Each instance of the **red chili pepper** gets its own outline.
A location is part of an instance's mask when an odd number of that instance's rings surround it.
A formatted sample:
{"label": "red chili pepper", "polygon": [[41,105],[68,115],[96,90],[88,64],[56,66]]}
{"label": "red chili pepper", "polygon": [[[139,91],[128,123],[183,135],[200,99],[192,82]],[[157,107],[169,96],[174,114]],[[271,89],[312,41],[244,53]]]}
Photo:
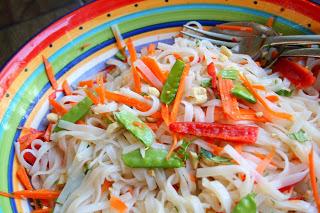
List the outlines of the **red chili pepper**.
{"label": "red chili pepper", "polygon": [[274,72],[279,72],[282,76],[286,78],[298,88],[305,88],[310,86],[314,84],[315,80],[316,80],[311,71],[297,63],[291,61],[286,58],[280,58],[276,63],[273,69]]}
{"label": "red chili pepper", "polygon": [[213,89],[216,89],[217,85],[216,73],[214,64],[212,61],[207,67],[207,71],[209,75],[212,79],[212,85]]}
{"label": "red chili pepper", "polygon": [[298,196],[300,197],[294,197],[287,199],[290,200],[302,200],[306,199],[302,196]]}
{"label": "red chili pepper", "polygon": [[223,140],[227,141],[243,143],[250,143],[252,144],[256,142],[258,134],[258,127],[242,125],[220,124],[216,123],[196,122],[174,122],[169,125],[169,129],[173,132],[181,134],[186,134],[193,135],[201,137],[205,137],[213,139]]}

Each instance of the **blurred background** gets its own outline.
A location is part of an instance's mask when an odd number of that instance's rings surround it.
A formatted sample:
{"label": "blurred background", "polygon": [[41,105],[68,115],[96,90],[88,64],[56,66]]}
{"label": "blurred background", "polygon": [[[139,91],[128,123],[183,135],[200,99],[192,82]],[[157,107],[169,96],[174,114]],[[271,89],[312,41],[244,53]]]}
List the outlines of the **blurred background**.
{"label": "blurred background", "polygon": [[[27,41],[48,25],[64,15],[94,0],[0,0],[0,68],[4,65],[7,60]],[[320,0],[310,0],[316,3],[320,4]],[[109,0],[113,2],[118,0]],[[294,1],[292,0],[283,0],[286,1]]]}
{"label": "blurred background", "polygon": [[64,15],[94,0],[0,0],[0,67],[2,67],[9,58],[29,39],[51,23]]}

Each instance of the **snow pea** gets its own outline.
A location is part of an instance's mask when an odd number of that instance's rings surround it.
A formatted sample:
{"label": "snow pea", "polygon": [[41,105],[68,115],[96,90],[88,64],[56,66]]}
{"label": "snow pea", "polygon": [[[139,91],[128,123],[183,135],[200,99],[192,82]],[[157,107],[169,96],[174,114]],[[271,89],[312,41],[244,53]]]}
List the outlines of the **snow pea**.
{"label": "snow pea", "polygon": [[236,80],[238,78],[238,74],[239,74],[238,70],[234,69],[223,69],[225,70],[221,70],[219,74],[221,75],[223,79],[227,79]]}
{"label": "snow pea", "polygon": [[281,89],[277,91],[276,90],[276,94],[281,95],[279,96],[290,97],[292,95],[293,91],[292,89],[292,91],[285,89]]}
{"label": "snow pea", "polygon": [[254,197],[255,195],[252,193],[249,194],[242,198],[239,202],[235,207],[232,212],[233,213],[244,213],[242,212],[249,213],[256,213],[257,209],[256,203]]}
{"label": "snow pea", "polygon": [[123,159],[125,165],[131,168],[176,168],[183,167],[184,165],[183,161],[178,157],[177,158],[176,154],[172,154],[170,158],[166,160],[166,157],[168,153],[166,150],[160,149],[149,148],[149,149],[145,151],[145,156],[144,158],[142,157],[139,149],[122,155],[122,161]]}
{"label": "snow pea", "polygon": [[142,121],[136,116],[132,113],[125,110],[123,110],[114,114],[118,122],[145,145],[147,147],[151,146],[154,140],[154,135],[152,130]]}
{"label": "snow pea", "polygon": [[160,96],[160,100],[162,103],[169,104],[175,99],[176,93],[177,93],[180,81],[183,71],[185,64],[184,62],[180,60],[176,60],[176,61],[171,70],[164,85]]}
{"label": "snow pea", "polygon": [[[84,99],[80,101],[77,105],[73,106],[67,113],[62,116],[60,120],[63,120],[74,123],[79,120],[89,112],[91,105],[93,105],[93,102],[87,97],[84,98]],[[63,129],[57,126],[54,128],[54,132],[57,132],[62,130]]]}
{"label": "snow pea", "polygon": [[231,159],[227,158],[214,155],[209,151],[203,148],[201,148],[200,153],[201,158],[203,158],[208,165],[223,164],[231,164]]}
{"label": "snow pea", "polygon": [[231,89],[231,93],[235,96],[239,98],[247,101],[251,103],[256,103],[257,101],[256,99],[247,88],[240,84],[236,84],[232,90]]}

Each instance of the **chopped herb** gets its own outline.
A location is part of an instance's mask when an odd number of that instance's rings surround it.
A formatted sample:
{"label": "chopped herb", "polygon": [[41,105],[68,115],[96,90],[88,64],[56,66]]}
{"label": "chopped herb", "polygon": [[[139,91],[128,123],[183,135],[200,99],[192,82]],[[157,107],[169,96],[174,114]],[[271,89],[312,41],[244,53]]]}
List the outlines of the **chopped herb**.
{"label": "chopped herb", "polygon": [[201,148],[200,152],[200,156],[204,159],[205,159],[207,163],[212,164],[212,163],[215,164],[231,164],[231,160],[229,158],[217,156],[212,154],[211,152],[205,149]]}
{"label": "chopped herb", "polygon": [[293,91],[294,90],[291,91],[287,89],[281,89],[277,91],[276,90],[276,94],[281,95],[279,96],[290,97],[292,95]]}
{"label": "chopped herb", "polygon": [[202,80],[200,85],[205,88],[212,88],[212,78],[210,78]]}
{"label": "chopped herb", "polygon": [[302,130],[300,130],[297,132],[289,134],[289,136],[290,138],[295,140],[301,143],[303,143],[309,140],[309,139],[304,130],[300,129]]}
{"label": "chopped herb", "polygon": [[88,163],[85,163],[83,167],[84,171],[85,176],[90,170],[89,165]]}
{"label": "chopped herb", "polygon": [[187,150],[191,143],[190,141],[183,140],[183,142],[177,151],[178,156],[183,160],[187,160],[189,157],[188,152],[187,154]]}

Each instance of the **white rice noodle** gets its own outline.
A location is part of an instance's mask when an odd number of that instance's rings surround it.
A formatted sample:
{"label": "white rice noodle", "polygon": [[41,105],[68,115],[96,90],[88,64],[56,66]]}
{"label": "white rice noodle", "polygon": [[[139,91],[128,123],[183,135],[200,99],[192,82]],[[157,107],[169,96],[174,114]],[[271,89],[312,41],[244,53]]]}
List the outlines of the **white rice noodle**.
{"label": "white rice noodle", "polygon": [[150,69],[146,66],[142,60],[139,59],[134,62],[134,66],[138,68],[146,77],[150,82],[152,82],[157,89],[161,90],[163,86],[162,82],[154,75]]}
{"label": "white rice noodle", "polygon": [[155,113],[159,110],[160,106],[160,102],[158,98],[152,95],[149,96],[151,97],[153,101],[151,107],[148,111],[142,112],[143,111],[136,110],[138,115],[145,116],[149,116]]}

